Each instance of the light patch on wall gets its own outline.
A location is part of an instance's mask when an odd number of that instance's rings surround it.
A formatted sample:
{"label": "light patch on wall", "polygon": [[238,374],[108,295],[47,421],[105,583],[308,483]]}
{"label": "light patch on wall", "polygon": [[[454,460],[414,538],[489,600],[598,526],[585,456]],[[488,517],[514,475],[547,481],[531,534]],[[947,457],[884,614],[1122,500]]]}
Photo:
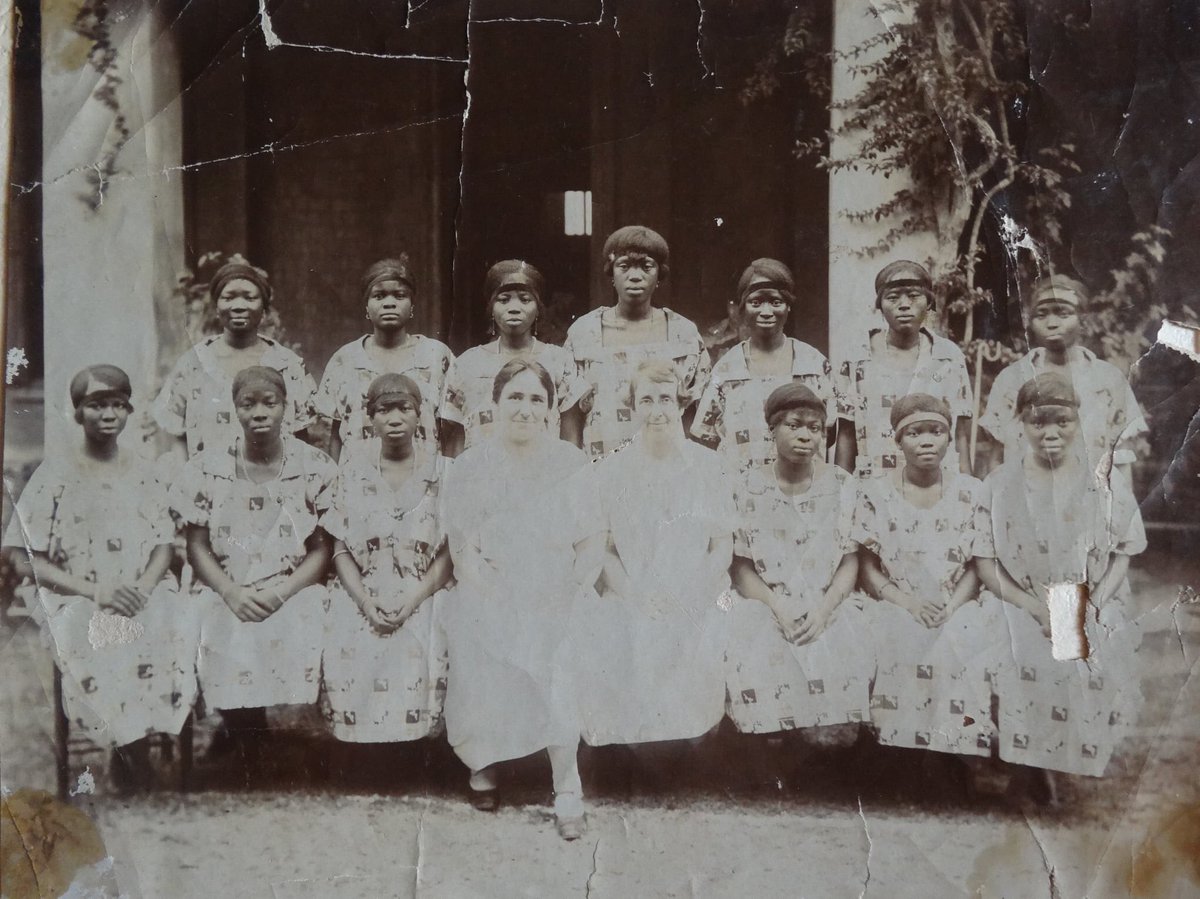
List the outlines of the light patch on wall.
{"label": "light patch on wall", "polygon": [[563,210],[564,232],[565,236],[590,236],[592,232],[592,192],[588,190],[573,190],[563,192]]}

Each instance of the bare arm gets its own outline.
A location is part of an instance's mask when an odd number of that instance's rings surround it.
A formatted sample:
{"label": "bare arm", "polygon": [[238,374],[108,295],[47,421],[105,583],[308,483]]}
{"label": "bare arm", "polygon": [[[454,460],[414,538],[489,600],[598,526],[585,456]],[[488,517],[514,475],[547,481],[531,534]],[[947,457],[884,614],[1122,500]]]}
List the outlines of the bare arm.
{"label": "bare arm", "polygon": [[340,432],[341,421],[338,419],[330,419],[328,449],[328,453],[335,462],[340,460],[340,455],[343,448],[343,444]]}
{"label": "bare arm", "polygon": [[285,602],[301,591],[323,580],[328,567],[330,555],[330,539],[324,530],[318,527],[305,542],[306,555],[299,565],[280,582],[271,586],[268,591],[277,595]]}
{"label": "bare arm", "polygon": [[369,591],[362,579],[361,572],[351,553],[342,540],[335,540],[332,557],[333,565],[340,582],[352,600],[362,609],[370,598]]}
{"label": "bare arm", "polygon": [[774,612],[776,611],[776,598],[774,593],[759,574],[751,560],[741,556],[734,556],[730,571],[731,579],[734,587],[743,597],[761,602]]}
{"label": "bare arm", "polygon": [[835,464],[850,473],[854,473],[857,450],[855,431],[853,424],[843,419],[837,421],[835,444]]}
{"label": "bare arm", "polygon": [[997,559],[975,557],[973,566],[984,586],[1002,600],[1026,611],[1045,628],[1049,625],[1048,603],[1027,591],[1014,580]]}
{"label": "bare arm", "polygon": [[442,454],[448,458],[455,458],[462,453],[465,444],[465,429],[461,424],[443,419],[439,419],[440,441]]}
{"label": "bare arm", "polygon": [[611,538],[606,538],[606,542],[602,569],[604,582],[608,590],[622,596],[630,596],[632,592],[632,585],[628,574]]}
{"label": "bare arm", "polygon": [[971,475],[973,461],[970,457],[970,419],[961,416],[957,418],[955,430],[955,443],[959,461],[960,471],[964,474]]}
{"label": "bare arm", "polygon": [[559,431],[559,438],[570,443],[578,448],[582,448],[584,416],[582,411],[577,403],[567,410],[561,413]]}

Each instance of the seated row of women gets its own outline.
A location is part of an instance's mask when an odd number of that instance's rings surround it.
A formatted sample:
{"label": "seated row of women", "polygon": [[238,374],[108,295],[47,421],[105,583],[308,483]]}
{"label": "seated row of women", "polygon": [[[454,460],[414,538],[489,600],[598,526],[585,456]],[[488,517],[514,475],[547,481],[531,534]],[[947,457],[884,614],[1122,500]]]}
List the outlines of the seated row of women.
{"label": "seated row of women", "polygon": [[[274,368],[255,365],[235,373],[230,396],[240,433],[193,456],[170,486],[159,483],[118,445],[133,394],[126,374],[112,365],[86,368],[70,384],[82,441],[42,464],[23,493],[4,543],[27,557],[30,600],[54,640],[70,716],[114,745],[179,730],[200,691],[248,755],[265,727],[265,706],[321,702],[335,738],[357,742],[412,741],[440,730],[469,769],[474,803],[495,808],[498,762],[549,750],[560,833],[570,839],[584,832],[583,801],[576,756],[580,738],[595,746],[699,738],[727,716],[744,733],[869,724],[883,744],[983,756],[1059,771],[1101,776],[1136,707],[1137,686],[1129,671],[1138,635],[1126,616],[1128,558],[1145,547],[1138,510],[1121,475],[1095,480],[1080,438],[1079,398],[1060,374],[1041,373],[1021,386],[1014,406],[1026,449],[982,481],[944,467],[954,421],[945,401],[925,393],[903,395],[889,409],[898,463],[886,476],[858,481],[824,459],[828,404],[800,381],[772,390],[759,413],[773,445],[773,460],[734,475],[718,453],[684,438],[687,380],[670,360],[639,362],[627,387],[634,433],[622,448],[597,462],[549,431],[558,394],[554,376],[540,362],[517,358],[504,363],[492,382],[491,433],[452,462],[420,445],[423,393],[413,378],[389,372],[368,383],[365,415],[374,436],[335,462],[286,432],[290,383]],[[1051,652],[1046,584],[1089,584],[1087,659],[1060,661]],[[188,563],[182,588],[170,572],[175,522],[185,528]],[[127,618],[135,639],[95,639],[114,630],[108,615]]]}

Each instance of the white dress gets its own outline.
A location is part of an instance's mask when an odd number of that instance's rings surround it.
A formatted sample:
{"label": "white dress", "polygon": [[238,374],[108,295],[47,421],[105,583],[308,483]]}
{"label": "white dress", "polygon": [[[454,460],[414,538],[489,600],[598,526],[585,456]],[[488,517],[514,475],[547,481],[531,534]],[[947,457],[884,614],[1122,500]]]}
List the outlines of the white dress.
{"label": "white dress", "polygon": [[587,616],[589,673],[585,690],[584,738],[593,745],[693,738],[703,735],[721,721],[725,705],[724,651],[728,609],[732,601],[727,571],[732,553],[713,564],[707,557],[713,540],[731,540],[735,522],[731,482],[718,453],[682,439],[678,446],[683,458],[652,462],[640,437],[596,466],[603,523],[629,577],[633,595],[594,597]]}
{"label": "white dress", "polygon": [[[444,604],[442,615],[448,647],[450,669],[445,704],[446,734],[457,755],[474,771],[497,762],[522,757],[550,746],[576,746],[580,734],[577,668],[582,648],[574,624],[580,598],[574,547],[600,527],[582,451],[546,434],[530,457],[519,457],[495,439],[475,445],[450,464],[445,483],[445,522],[458,582]],[[468,581],[462,570],[469,567],[479,569],[482,580]]]}

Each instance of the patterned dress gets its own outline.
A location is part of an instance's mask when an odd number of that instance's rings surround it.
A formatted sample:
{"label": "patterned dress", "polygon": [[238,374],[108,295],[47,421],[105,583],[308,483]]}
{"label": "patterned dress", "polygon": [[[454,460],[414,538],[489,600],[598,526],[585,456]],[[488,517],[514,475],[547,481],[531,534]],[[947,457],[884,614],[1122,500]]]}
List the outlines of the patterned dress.
{"label": "patterned dress", "polygon": [[751,374],[749,367],[750,342],[745,341],[729,350],[714,367],[711,379],[700,401],[691,432],[696,437],[710,443],[716,443],[730,471],[742,472],[775,460],[775,445],[764,417],[764,405],[771,392],[780,386],[797,380],[809,388],[826,404],[826,422],[831,428],[836,421],[839,403],[835,394],[829,361],[816,349],[795,339],[787,338],[793,354],[791,375],[763,377]]}
{"label": "patterned dress", "polygon": [[[990,719],[991,685],[998,646],[1004,643],[1003,614],[999,600],[984,592],[964,604],[940,628],[928,628],[896,604],[880,600],[865,606],[876,640],[877,670],[870,711],[882,744],[983,756],[989,755],[995,731]],[[920,509],[901,496],[892,475],[861,482],[852,535],[856,542],[879,557],[884,573],[900,588],[919,598],[935,597],[948,600],[980,543],[975,529],[985,505],[983,485],[974,478],[949,471],[943,475],[943,498],[930,509]]]}
{"label": "patterned dress", "polygon": [[[441,628],[435,625],[441,592],[426,600],[400,628],[387,635],[377,634],[339,581],[334,582],[325,619],[323,662],[324,710],[335,737],[350,742],[388,742],[420,739],[441,729],[447,662]],[[347,546],[368,590],[381,597],[394,597],[390,607],[400,604],[400,592],[423,577],[444,541],[439,512],[440,467],[435,456],[420,457],[414,476],[396,491],[382,477],[378,463],[378,443],[367,443],[363,451],[345,458],[330,489],[322,497],[322,527]]]}
{"label": "patterned dress", "polygon": [[[1130,464],[1137,458],[1133,442],[1149,428],[1128,382],[1119,369],[1081,346],[1071,350],[1068,376],[1079,398],[1080,429],[1090,466],[1094,469],[1111,454],[1114,465]],[[1000,372],[993,383],[980,424],[1004,445],[1006,458],[1022,456],[1025,443],[1023,426],[1015,417],[1016,398],[1021,386],[1046,369],[1044,348],[1036,348]]]}
{"label": "patterned dress", "polygon": [[[278,478],[260,485],[236,475],[241,439],[226,448],[207,450],[188,462],[174,490],[174,508],[186,524],[208,527],[212,551],[228,575],[240,585],[267,588],[287,577],[306,558],[305,542],[318,528],[318,497],[335,475],[335,466],[325,454],[291,437],[284,437],[284,455]],[[262,622],[240,621],[215,591],[197,581],[193,588],[200,612],[204,636],[199,655],[199,681],[207,704],[220,710],[313,702],[317,699],[323,620],[328,598],[327,587],[316,583],[291,596],[280,609]]]}
{"label": "patterned dress", "polygon": [[[504,364],[516,357],[498,352],[495,343],[472,347],[455,360],[447,376],[444,399],[439,410],[440,418],[463,426],[465,433],[464,450],[486,438],[492,431],[494,409],[492,397],[495,377]],[[573,357],[565,348],[537,341],[529,357],[546,368],[555,384],[555,403],[548,420],[548,430],[552,436],[558,436],[560,415],[577,405],[586,388],[577,375]]]}
{"label": "patterned dress", "polygon": [[[68,717],[100,744],[124,745],[156,732],[178,734],[192,707],[197,693],[195,663],[200,624],[170,574],[155,587],[145,608],[131,619],[101,611],[90,596],[66,596],[28,584],[19,588],[50,642],[63,677],[63,695]],[[173,543],[175,529],[168,511],[165,489],[150,473],[152,466],[133,463],[83,470],[74,459],[56,458],[41,463],[20,497],[2,545],[46,554],[49,561],[70,574],[100,584],[133,583],[145,569],[156,546]],[[138,636],[130,642],[112,640],[93,646],[90,637],[133,628]]]}
{"label": "patterned dress", "polygon": [[[873,354],[867,349],[857,357],[842,362],[839,372],[839,415],[854,422],[857,448],[855,471],[862,477],[874,477],[903,465],[903,455],[896,442],[890,420],[891,407],[897,399],[911,393],[925,393],[944,400],[948,405],[954,418],[970,419],[974,416],[973,397],[964,357],[960,349],[951,341],[922,328],[917,362],[913,371],[890,365],[886,356]],[[952,434],[951,445],[943,463],[943,471],[959,471],[959,461]],[[876,329],[871,336],[882,332]]]}
{"label": "patterned dress", "polygon": [[731,594],[727,570],[730,559],[709,561],[711,541],[731,538],[736,522],[730,481],[719,454],[687,440],[679,442],[683,460],[652,461],[640,437],[596,466],[603,524],[628,576],[633,595],[606,594],[589,605],[586,628],[590,670],[585,692],[584,737],[590,744],[635,743],[692,738],[705,734],[723,718],[725,703],[724,653]]}
{"label": "patterned dress", "polygon": [[[366,344],[369,335],[350,342],[337,350],[327,365],[315,398],[316,411],[327,418],[339,421],[343,451],[352,451],[375,437],[373,426],[366,412],[366,395],[372,380],[387,372],[367,353]],[[409,361],[398,373],[407,375],[416,382],[423,394],[417,432],[414,437],[414,445],[435,453],[438,447],[436,422],[439,415],[448,371],[454,360],[453,354],[444,343],[421,335],[410,335]]]}
{"label": "patterned dress", "polygon": [[[1010,604],[1004,606],[1007,622],[1003,657],[995,687],[999,695],[1000,755],[1006,761],[1083,775],[1102,776],[1117,744],[1135,721],[1141,698],[1132,664],[1141,634],[1128,615],[1129,589],[1127,581],[1099,612],[1089,605],[1085,625],[1090,651],[1087,660],[1054,660],[1050,642],[1032,616]],[[1044,595],[1046,585],[1054,583],[1085,583],[1094,586],[1106,569],[1113,553],[1137,555],[1147,547],[1139,509],[1124,475],[1115,471],[1107,481],[1098,481],[1078,462],[1072,472],[1056,472],[1053,490],[1032,485],[1024,469],[1033,463],[1019,457],[1007,460],[987,478],[991,511],[984,510],[992,539],[976,548],[977,556],[998,559],[1015,581],[1035,595]]]}
{"label": "patterned dress", "polygon": [[[866,721],[869,704],[869,682],[876,666],[869,642],[862,638],[869,629],[860,598],[852,595],[842,602],[817,640],[799,647],[785,640],[770,609],[764,603],[736,596],[731,612],[726,653],[727,713],[739,731],[766,733],[796,728]],[[818,606],[844,555],[856,549],[850,535],[856,493],[853,478],[837,466],[819,462],[810,489],[801,495],[788,496],[780,489],[772,466],[743,474],[734,495],[739,523],[734,540],[735,554],[750,560],[794,620]]]}
{"label": "patterned dress", "polygon": [[[162,429],[172,435],[186,437],[189,457],[208,449],[224,450],[242,434],[235,412],[232,395],[232,376],[227,375],[213,354],[213,346],[224,337],[216,334],[196,344],[180,358],[171,372],[153,406],[153,416]],[[258,364],[279,371],[286,383],[287,399],[283,429],[285,433],[298,433],[313,423],[312,401],[315,385],[299,355],[275,341],[259,335],[267,347]]]}
{"label": "patterned dress", "polygon": [[[582,591],[575,570],[575,545],[597,533],[599,519],[584,454],[572,445],[546,435],[531,458],[518,458],[495,439],[477,444],[450,464],[445,483],[445,522],[458,582],[442,608],[451,672],[445,702],[447,737],[458,756],[474,771],[499,761],[520,758],[550,746],[576,746],[580,736],[578,670],[582,647],[574,625]],[[483,582],[467,582],[462,569],[479,565]]]}
{"label": "patterned dress", "polygon": [[692,322],[669,309],[665,308],[667,339],[638,345],[612,347],[604,345],[603,323],[614,314],[611,307],[602,307],[591,311],[574,322],[568,332],[564,347],[574,358],[579,376],[583,379],[587,393],[579,405],[586,415],[583,436],[583,449],[594,459],[621,448],[637,431],[629,399],[629,385],[639,363],[650,359],[672,360],[679,369],[683,380],[683,390],[690,403],[698,400],[707,384],[711,371],[709,355],[698,330]]}

